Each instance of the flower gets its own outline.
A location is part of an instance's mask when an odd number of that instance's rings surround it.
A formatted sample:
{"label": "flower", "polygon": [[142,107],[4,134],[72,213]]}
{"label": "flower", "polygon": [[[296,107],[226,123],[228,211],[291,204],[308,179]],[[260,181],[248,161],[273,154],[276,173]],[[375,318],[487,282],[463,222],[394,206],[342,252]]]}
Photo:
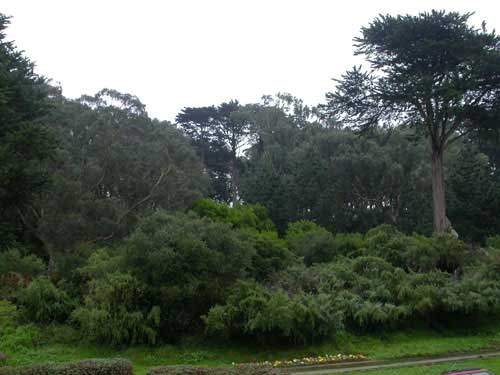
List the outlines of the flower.
{"label": "flower", "polygon": [[274,367],[286,367],[308,365],[323,364],[340,362],[355,361],[365,360],[368,358],[362,354],[351,354],[347,355],[339,353],[335,355],[327,354],[318,356],[299,358],[300,359],[295,358],[290,360],[279,360],[260,362],[255,363],[252,365],[270,365]]}

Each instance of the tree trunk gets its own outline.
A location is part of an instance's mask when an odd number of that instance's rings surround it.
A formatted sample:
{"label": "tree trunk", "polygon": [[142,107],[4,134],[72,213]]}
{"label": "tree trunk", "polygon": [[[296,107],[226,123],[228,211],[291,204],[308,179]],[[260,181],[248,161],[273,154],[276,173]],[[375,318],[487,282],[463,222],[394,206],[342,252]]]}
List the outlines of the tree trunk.
{"label": "tree trunk", "polygon": [[232,202],[233,206],[237,204],[238,200],[239,190],[239,177],[237,169],[237,164],[236,155],[233,155],[231,159],[230,171],[231,177],[231,192]]}
{"label": "tree trunk", "polygon": [[437,148],[433,147],[432,154],[432,183],[433,205],[433,212],[434,232],[438,234],[442,234],[447,232],[449,228],[449,224],[446,215],[445,187],[444,183],[443,152],[442,148]]}

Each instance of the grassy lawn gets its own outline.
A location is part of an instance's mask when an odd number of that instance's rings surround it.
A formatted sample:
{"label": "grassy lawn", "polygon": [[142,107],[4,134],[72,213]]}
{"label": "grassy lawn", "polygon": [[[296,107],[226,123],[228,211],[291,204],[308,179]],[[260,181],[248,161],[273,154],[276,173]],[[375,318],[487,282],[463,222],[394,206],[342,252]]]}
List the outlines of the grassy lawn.
{"label": "grassy lawn", "polygon": [[[373,359],[388,359],[471,351],[493,348],[500,348],[500,324],[493,324],[476,329],[434,331],[419,329],[390,333],[382,337],[372,336],[358,336],[346,334],[337,339],[315,345],[299,346],[267,346],[256,343],[233,343],[209,342],[193,339],[174,345],[165,345],[158,347],[134,347],[122,350],[108,347],[101,347],[79,342],[73,331],[66,328],[53,328],[43,330],[36,346],[20,344],[7,350],[2,347],[2,338],[0,338],[0,351],[4,351],[9,357],[8,364],[13,366],[46,362],[61,362],[91,358],[121,357],[131,359],[137,374],[143,374],[149,367],[164,365],[191,364],[213,366],[230,366],[232,362],[240,363],[279,359],[288,359],[312,355],[333,354],[337,353],[354,354],[361,353]],[[403,374],[402,370],[387,370],[387,374]],[[428,374],[424,372],[408,372],[408,374]],[[422,371],[416,369],[407,371]]]}
{"label": "grassy lawn", "polygon": [[460,369],[475,368],[481,368],[488,369],[494,375],[500,375],[500,358],[490,358],[486,359],[475,360],[453,363],[443,364],[431,366],[426,366],[381,370],[373,370],[354,373],[348,373],[352,375],[438,375],[443,372]]}

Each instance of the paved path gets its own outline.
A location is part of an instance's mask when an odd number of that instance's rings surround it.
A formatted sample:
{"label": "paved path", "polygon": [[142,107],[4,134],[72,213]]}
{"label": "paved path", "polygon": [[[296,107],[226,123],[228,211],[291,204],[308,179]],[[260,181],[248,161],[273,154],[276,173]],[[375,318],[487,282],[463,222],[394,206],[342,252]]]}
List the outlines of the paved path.
{"label": "paved path", "polygon": [[354,366],[342,368],[333,368],[335,367],[328,368],[308,370],[306,367],[299,369],[288,370],[290,375],[322,375],[353,372],[358,371],[377,370],[406,367],[426,366],[444,363],[457,362],[468,360],[483,358],[498,357],[500,356],[500,352],[484,352],[474,354],[454,356],[449,356],[430,359],[413,360],[409,360],[397,362],[391,362],[387,361],[382,363],[372,364],[367,363],[364,365]]}

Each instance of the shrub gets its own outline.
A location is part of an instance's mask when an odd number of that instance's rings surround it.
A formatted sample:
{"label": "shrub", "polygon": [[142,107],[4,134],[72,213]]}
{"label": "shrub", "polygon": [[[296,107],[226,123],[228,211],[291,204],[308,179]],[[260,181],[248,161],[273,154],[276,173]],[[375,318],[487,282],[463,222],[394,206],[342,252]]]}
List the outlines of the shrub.
{"label": "shrub", "polygon": [[364,253],[366,255],[380,257],[386,260],[396,266],[403,266],[404,262],[402,258],[407,244],[407,238],[393,227],[387,224],[383,224],[368,231],[365,236],[367,247]]}
{"label": "shrub", "polygon": [[306,234],[313,232],[325,231],[327,230],[312,221],[306,220],[302,220],[288,224],[285,235],[285,239],[291,244],[295,238],[302,237]]}
{"label": "shrub", "polygon": [[171,366],[154,368],[149,370],[145,375],[278,375],[283,373],[282,371],[267,365],[258,365],[260,364],[253,365],[247,364],[249,365],[237,365],[231,368],[215,368],[201,367],[179,366]]}
{"label": "shrub", "polygon": [[1,338],[0,343],[0,351],[6,352],[8,354],[14,354],[19,353],[28,348],[32,348],[38,340],[40,336],[40,330],[34,325],[30,324],[28,325],[12,326],[7,326],[2,329],[0,333]]}
{"label": "shrub", "polygon": [[0,335],[3,328],[10,326],[15,326],[19,318],[19,314],[16,306],[8,301],[4,300],[0,300]]}
{"label": "shrub", "polygon": [[113,273],[102,279],[94,280],[90,283],[90,293],[86,296],[84,305],[73,312],[72,317],[81,327],[84,336],[92,341],[109,343],[113,345],[144,343],[152,344],[156,343],[158,336],[158,329],[160,322],[160,309],[156,306],[150,308],[144,293],[145,285],[132,276],[127,274]]}
{"label": "shrub", "polygon": [[43,273],[46,268],[42,260],[34,255],[30,255],[24,256],[19,249],[10,249],[0,253],[0,275],[4,275],[10,272],[18,274],[24,277],[34,277]]}
{"label": "shrub", "polygon": [[74,307],[74,303],[64,291],[57,288],[47,277],[42,276],[35,279],[24,289],[20,291],[19,298],[19,303],[23,314],[28,320],[41,323],[62,322],[66,320]]}
{"label": "shrub", "polygon": [[0,375],[133,375],[132,365],[129,360],[119,359],[95,359],[76,362],[72,362],[61,364],[46,364],[34,365],[16,368],[6,367],[0,367]]}
{"label": "shrub", "polygon": [[432,236],[431,241],[432,245],[438,256],[436,267],[441,270],[451,273],[463,266],[465,256],[467,249],[465,243],[457,239],[450,235],[441,235],[437,236]]}
{"label": "shrub", "polygon": [[279,238],[277,232],[267,232],[244,231],[244,239],[252,246],[255,251],[252,260],[252,272],[257,280],[264,280],[276,272],[284,269],[292,264],[295,259],[294,254],[290,252],[285,241]]}
{"label": "shrub", "polygon": [[500,250],[500,235],[495,235],[497,236],[488,237],[486,241],[486,245],[493,248],[498,249]]}
{"label": "shrub", "polygon": [[275,227],[273,223],[268,217],[266,208],[264,206],[257,204],[238,204],[233,207],[229,207],[226,203],[217,203],[210,199],[201,199],[196,204],[192,210],[202,217],[207,217],[215,221],[231,224],[235,228],[240,228],[253,229],[259,231],[274,231]]}
{"label": "shrub", "polygon": [[334,253],[337,255],[342,255],[352,257],[360,255],[362,250],[367,247],[367,243],[361,234],[357,233],[341,233],[334,236],[333,241]]}
{"label": "shrub", "polygon": [[202,327],[201,316],[207,313],[211,306],[223,302],[229,289],[238,278],[244,278],[252,273],[255,251],[251,242],[238,230],[233,229],[229,224],[213,221],[207,218],[201,218],[193,214],[169,214],[165,212],[157,212],[141,221],[127,242],[124,250],[124,261],[127,268],[137,279],[144,283],[148,294],[151,298],[145,302],[147,306],[159,306],[161,310],[161,328],[162,337],[169,340],[178,338],[181,334]]}
{"label": "shrub", "polygon": [[292,341],[309,342],[317,338],[328,337],[341,326],[341,318],[334,306],[330,297],[324,294],[316,295],[301,293],[290,297],[284,290],[267,290],[262,286],[255,283],[240,281],[235,285],[225,305],[219,305],[212,308],[204,318],[208,334],[232,336],[250,335],[265,340],[280,338]]}

